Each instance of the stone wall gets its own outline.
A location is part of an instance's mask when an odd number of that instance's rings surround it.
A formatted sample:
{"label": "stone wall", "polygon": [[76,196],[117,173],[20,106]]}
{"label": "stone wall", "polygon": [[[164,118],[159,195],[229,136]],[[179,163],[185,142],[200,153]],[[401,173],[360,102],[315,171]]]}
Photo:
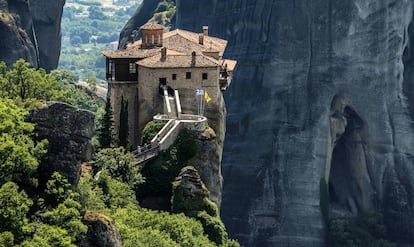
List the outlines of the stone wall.
{"label": "stone wall", "polygon": [[[222,98],[218,83],[218,68],[190,68],[158,69],[151,69],[139,66],[138,70],[139,84],[138,82],[139,94],[139,116],[138,123],[139,129],[142,130],[147,122],[152,120],[152,117],[158,113],[163,113],[163,97],[159,95],[159,78],[167,78],[167,85],[179,91],[182,113],[197,114],[197,104],[196,100],[195,89],[200,88],[204,88],[212,99],[212,101],[206,105],[206,117],[210,118],[211,117],[214,127],[218,127],[216,123],[218,121],[216,116],[214,116],[210,112],[215,112],[214,115],[218,112]],[[192,71],[192,79],[185,79],[185,73]],[[208,80],[202,80],[202,73],[206,72],[208,73]],[[177,74],[177,80],[172,80],[172,74]]]}
{"label": "stone wall", "polygon": [[124,99],[124,101],[128,101],[128,116],[129,138],[129,142],[132,147],[136,147],[140,142],[138,118],[139,113],[138,108],[138,92],[137,83],[131,82],[132,83],[118,82],[114,82],[110,84],[111,88],[110,94],[113,112],[115,136],[116,142],[118,139],[117,135],[119,128],[119,120],[120,116],[122,96]]}

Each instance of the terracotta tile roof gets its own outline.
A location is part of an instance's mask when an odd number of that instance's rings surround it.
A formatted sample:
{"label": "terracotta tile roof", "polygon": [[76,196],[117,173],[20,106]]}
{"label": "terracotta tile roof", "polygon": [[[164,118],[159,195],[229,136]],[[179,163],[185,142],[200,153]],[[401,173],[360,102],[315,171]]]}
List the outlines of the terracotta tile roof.
{"label": "terracotta tile roof", "polygon": [[149,22],[140,27],[140,29],[153,30],[164,30],[164,26],[161,25],[157,23],[153,22]]}
{"label": "terracotta tile roof", "polygon": [[[188,54],[191,54],[194,50],[197,54],[201,54],[204,51],[218,51],[220,56],[222,56],[227,45],[227,41],[219,38],[208,36],[204,36],[204,45],[199,45],[199,34],[187,31],[177,29],[163,34],[163,46],[170,50],[173,50]],[[103,55],[110,58],[135,58],[140,59],[152,56],[156,54],[161,48],[157,47],[152,49],[141,49],[142,40],[137,40],[133,44],[129,44],[125,50],[109,51],[104,51]]]}
{"label": "terracotta tile roof", "polygon": [[168,48],[181,51],[181,49],[188,52],[188,46],[191,46],[193,49],[190,51],[195,51],[200,54],[202,51],[207,50],[219,51],[220,56],[222,56],[227,45],[227,41],[222,39],[210,36],[204,36],[204,40],[203,45],[199,45],[199,34],[183,30],[178,29],[164,34],[163,45]]}
{"label": "terracotta tile roof", "polygon": [[103,51],[102,54],[107,57],[110,58],[132,58],[141,59],[153,56],[157,54],[158,54],[161,49],[159,47],[151,49],[141,49],[138,47],[133,47],[135,48],[131,48],[123,50],[113,50]]}
{"label": "terracotta tile roof", "polygon": [[[192,55],[186,54],[182,54],[178,55],[173,53],[169,53],[167,52],[166,61],[161,61],[161,54],[150,57],[137,62],[138,65],[149,68],[184,68],[191,67]],[[201,54],[196,54],[196,62],[194,67],[216,67],[220,66],[217,60],[211,58]]]}
{"label": "terracotta tile roof", "polygon": [[224,59],[222,60],[220,60],[220,64],[223,66],[227,65],[227,70],[230,71],[234,71],[235,68],[237,64],[237,61],[236,60]]}
{"label": "terracotta tile roof", "polygon": [[[219,51],[219,55],[222,56],[227,45],[227,41],[222,39],[210,36],[204,36],[204,45],[199,45],[199,34],[183,30],[177,29],[163,34],[163,46],[169,49],[175,50],[191,54],[192,51],[196,51],[198,53],[202,53],[202,51]],[[136,48],[141,46],[143,40],[139,40],[133,43],[128,45],[127,49],[131,49]]]}

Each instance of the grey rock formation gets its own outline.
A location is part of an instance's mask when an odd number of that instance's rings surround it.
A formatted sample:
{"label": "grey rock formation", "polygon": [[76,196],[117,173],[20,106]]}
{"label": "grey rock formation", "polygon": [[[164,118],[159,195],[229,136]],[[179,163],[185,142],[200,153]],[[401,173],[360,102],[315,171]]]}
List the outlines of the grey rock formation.
{"label": "grey rock formation", "polygon": [[94,114],[88,111],[78,109],[65,103],[49,102],[38,109],[30,112],[26,120],[36,124],[36,128],[37,138],[41,139],[48,139],[49,143],[49,148],[47,164],[38,168],[41,176],[41,182],[47,181],[53,172],[58,171],[67,177],[70,183],[74,185],[78,183],[81,173],[81,161],[90,161],[93,149],[90,141],[94,132]]}
{"label": "grey rock formation", "polygon": [[222,156],[223,144],[220,140],[216,138],[215,132],[210,128],[200,135],[198,132],[198,138],[195,138],[196,143],[198,152],[197,153],[197,158],[195,163],[195,167],[200,175],[202,180],[208,189],[210,193],[209,194],[209,198],[218,205],[219,209],[221,204],[222,194],[223,180],[221,172],[221,162]]}
{"label": "grey rock formation", "polygon": [[209,192],[205,186],[198,172],[195,168],[191,166],[187,166],[187,167],[182,168],[175,181],[179,183],[180,188],[182,192],[182,196],[186,198],[197,198],[202,199],[208,196]]}
{"label": "grey rock formation", "polygon": [[228,115],[226,139],[223,156],[224,187],[221,214],[231,236],[248,246],[326,246],[325,229],[319,207],[319,180],[325,176],[331,188],[331,207],[334,215],[352,216],[364,210],[382,210],[390,237],[402,244],[413,245],[414,207],[414,135],[413,128],[414,96],[413,15],[413,1],[377,0],[326,1],[320,0],[296,1],[256,0],[203,1],[177,0],[177,28],[198,31],[201,25],[210,25],[210,34],[230,40],[226,55],[239,61],[231,87],[225,94]]}
{"label": "grey rock formation", "polygon": [[77,246],[84,247],[121,247],[122,245],[121,237],[113,221],[108,217],[97,212],[87,211],[84,216],[84,222],[88,227],[86,238]]}
{"label": "grey rock formation", "polygon": [[32,66],[44,68],[48,71],[57,68],[61,45],[61,41],[60,24],[63,11],[63,6],[66,0],[47,1],[49,0],[33,0],[29,1],[21,0],[0,0],[0,12],[2,13],[0,17],[0,35],[1,39],[0,46],[0,61],[5,61],[8,66],[11,66],[17,59],[22,58],[31,63]]}

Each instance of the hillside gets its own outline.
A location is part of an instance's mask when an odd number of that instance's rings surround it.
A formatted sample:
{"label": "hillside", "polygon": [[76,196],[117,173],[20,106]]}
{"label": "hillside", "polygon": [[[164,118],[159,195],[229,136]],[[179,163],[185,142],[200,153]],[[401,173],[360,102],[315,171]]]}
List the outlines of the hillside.
{"label": "hillside", "polygon": [[59,69],[67,69],[73,72],[78,76],[80,80],[85,81],[90,78],[96,78],[102,81],[105,77],[105,63],[104,58],[101,54],[102,50],[116,49],[119,34],[124,24],[132,14],[137,6],[141,1],[118,1],[118,4],[114,4],[113,1],[97,1],[75,0],[67,0],[65,6],[62,21],[62,49],[59,64]]}

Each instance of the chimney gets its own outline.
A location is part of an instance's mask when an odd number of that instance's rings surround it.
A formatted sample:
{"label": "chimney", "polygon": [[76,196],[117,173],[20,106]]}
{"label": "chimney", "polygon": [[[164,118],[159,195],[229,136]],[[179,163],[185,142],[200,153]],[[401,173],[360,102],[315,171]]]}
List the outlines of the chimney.
{"label": "chimney", "polygon": [[203,26],[202,30],[203,28],[203,34],[204,36],[208,36],[208,30],[209,30],[208,26]]}
{"label": "chimney", "polygon": [[192,53],[191,67],[195,67],[196,63],[196,53],[194,50]]}
{"label": "chimney", "polygon": [[200,45],[204,45],[204,34],[199,34],[199,43]]}
{"label": "chimney", "polygon": [[161,61],[164,62],[166,61],[167,51],[167,50],[164,46],[161,50]]}
{"label": "chimney", "polygon": [[131,44],[134,44],[135,40],[135,35],[133,34],[131,34],[130,39]]}

